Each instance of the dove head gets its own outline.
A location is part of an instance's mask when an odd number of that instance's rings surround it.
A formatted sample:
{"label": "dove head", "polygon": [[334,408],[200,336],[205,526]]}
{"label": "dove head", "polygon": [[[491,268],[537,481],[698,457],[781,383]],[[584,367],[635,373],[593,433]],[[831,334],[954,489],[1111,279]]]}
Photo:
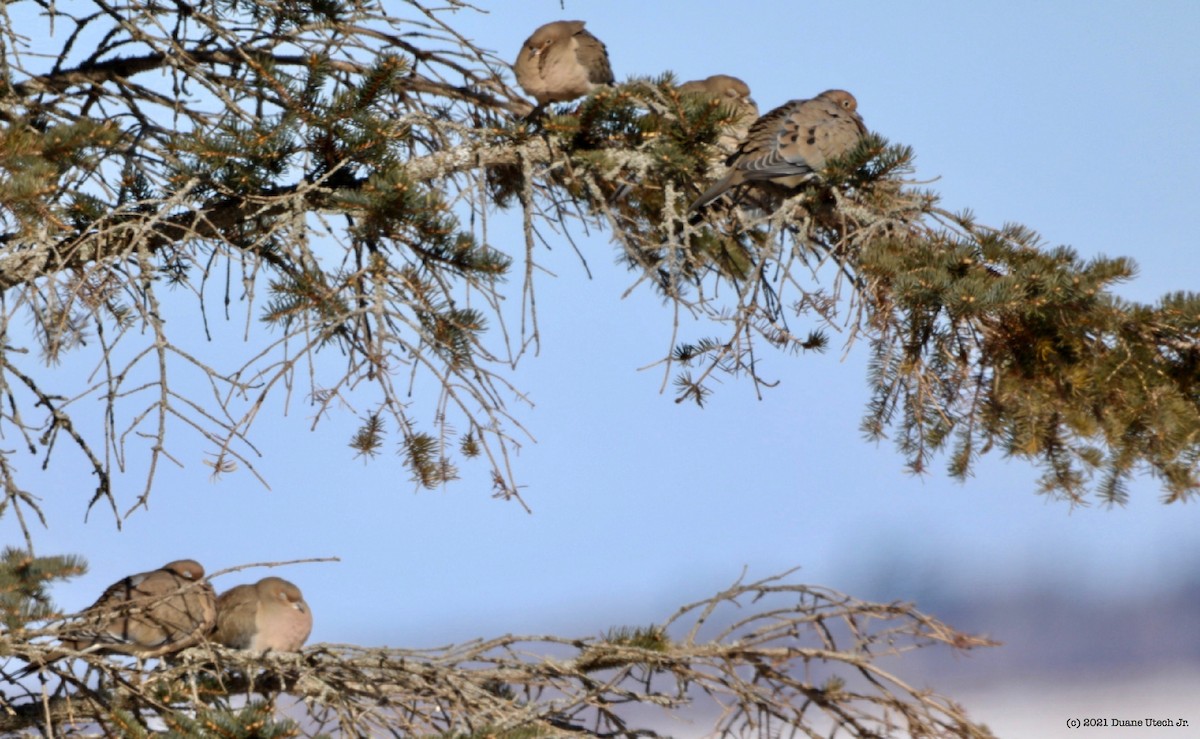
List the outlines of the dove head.
{"label": "dove head", "polygon": [[816,97],[826,100],[852,113],[857,110],[857,102],[854,96],[850,93],[844,90],[832,89],[823,92]]}
{"label": "dove head", "polygon": [[679,86],[679,90],[683,92],[703,92],[708,94],[742,100],[748,99],[750,95],[750,90],[747,84],[739,78],[722,74],[716,74],[701,80],[687,82]]}
{"label": "dove head", "polygon": [[556,42],[570,37],[582,30],[586,24],[582,21],[557,21],[540,26],[525,42],[525,46],[532,57],[537,57],[544,53],[548,48]]}
{"label": "dove head", "polygon": [[197,581],[204,577],[205,571],[203,567],[197,561],[189,559],[183,559],[170,562],[161,568],[187,580],[193,581]]}
{"label": "dove head", "polygon": [[741,101],[747,101],[750,97],[750,88],[742,79],[728,75],[719,74],[710,76],[707,80],[709,89],[721,95]]}
{"label": "dove head", "polygon": [[260,599],[264,602],[276,602],[303,612],[307,610],[306,604],[299,588],[289,581],[276,577],[268,577],[260,580],[256,585]]}

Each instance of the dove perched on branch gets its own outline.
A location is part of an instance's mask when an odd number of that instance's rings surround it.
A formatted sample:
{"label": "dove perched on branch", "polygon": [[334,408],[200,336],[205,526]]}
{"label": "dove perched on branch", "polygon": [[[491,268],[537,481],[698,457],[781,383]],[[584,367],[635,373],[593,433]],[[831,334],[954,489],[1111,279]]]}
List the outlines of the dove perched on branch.
{"label": "dove perched on branch", "polygon": [[313,621],[312,614],[299,588],[291,582],[278,577],[266,577],[253,584],[239,585],[224,593],[217,599],[217,624],[212,640],[229,647],[257,651],[297,651],[302,647],[311,632]]}
{"label": "dove perched on branch", "polygon": [[84,621],[73,637],[62,641],[65,646],[80,651],[93,649],[148,658],[169,654],[199,643],[211,630],[215,622],[215,596],[211,585],[202,581],[206,570],[195,560],[185,559],[171,562],[156,570],[129,576],[110,586],[95,603],[83,612]]}
{"label": "dove perched on branch", "polygon": [[[745,138],[728,160],[729,168],[726,174],[699,197],[688,209],[694,213],[731,190],[754,185],[777,189],[793,189],[816,177],[829,160],[845,154],[856,146],[868,131],[857,111],[857,102],[853,95],[843,90],[828,90],[811,99],[790,101],[764,115],[752,124]],[[732,195],[735,201],[740,198],[741,192],[735,191]]]}
{"label": "dove perched on branch", "polygon": [[702,80],[695,80],[683,83],[678,88],[679,92],[686,94],[706,95],[731,107],[735,112],[735,119],[720,136],[717,142],[718,148],[726,155],[732,154],[745,137],[752,122],[758,117],[759,111],[756,103],[752,98],[749,86],[739,78],[730,75],[716,74]]}
{"label": "dove perched on branch", "polygon": [[553,102],[569,101],[584,96],[596,87],[611,84],[614,80],[606,49],[603,43],[584,28],[585,21],[557,21],[540,26],[525,42],[514,65],[517,81],[524,90],[538,101],[539,108]]}
{"label": "dove perched on branch", "polygon": [[[188,559],[172,561],[158,569],[128,576],[108,587],[93,605],[81,612],[79,620],[64,627],[61,645],[71,651],[125,654],[142,658],[158,657],[180,651],[201,642],[211,631],[216,621],[215,596],[211,585],[203,581],[205,570],[198,562]],[[27,674],[66,655],[58,652],[32,663],[18,674]]]}

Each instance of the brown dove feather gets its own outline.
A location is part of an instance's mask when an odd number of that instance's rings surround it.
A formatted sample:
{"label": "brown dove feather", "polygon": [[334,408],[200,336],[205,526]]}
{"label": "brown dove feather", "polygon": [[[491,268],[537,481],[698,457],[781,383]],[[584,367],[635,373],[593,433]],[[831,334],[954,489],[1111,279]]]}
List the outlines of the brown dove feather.
{"label": "brown dove feather", "polygon": [[171,562],[159,569],[126,577],[109,587],[94,604],[83,612],[84,620],[81,628],[73,630],[74,636],[63,640],[63,645],[75,650],[96,649],[100,651],[128,654],[148,658],[179,651],[200,642],[215,625],[215,596],[211,585],[202,581],[205,570],[196,560],[185,559]]}
{"label": "brown dove feather", "polygon": [[298,587],[289,581],[276,577],[266,577],[253,584],[239,585],[224,593],[217,599],[217,624],[212,640],[229,647],[257,651],[297,651],[302,647],[311,632],[313,621],[311,612]]}
{"label": "brown dove feather", "polygon": [[828,90],[811,99],[791,101],[767,113],[752,124],[744,140],[728,161],[729,169],[726,174],[699,197],[688,209],[693,212],[701,209],[727,192],[744,185],[760,185],[793,189],[816,177],[830,159],[843,155],[855,147],[868,130],[857,112],[857,100],[845,90]]}
{"label": "brown dove feather", "polygon": [[514,65],[514,72],[521,87],[538,101],[539,107],[554,102],[568,101],[584,96],[597,86],[612,84],[614,80],[606,49],[602,42],[585,29],[585,21],[557,21],[540,26],[524,43]]}
{"label": "brown dove feather", "polygon": [[[185,559],[171,562],[156,570],[130,575],[107,588],[94,604],[81,612],[79,621],[64,628],[62,646],[73,651],[124,654],[145,658],[158,657],[180,651],[201,642],[213,628],[216,618],[215,596],[211,585],[203,581],[205,569],[195,560]],[[68,656],[63,653],[54,653],[31,664],[19,674],[27,674],[48,663]]]}
{"label": "brown dove feather", "polygon": [[689,94],[702,93],[718,98],[734,106],[741,111],[753,111],[757,116],[757,105],[751,97],[750,87],[742,80],[731,75],[717,74],[701,80],[693,80],[680,84],[678,88],[680,92]]}
{"label": "brown dove feather", "polygon": [[731,75],[717,74],[702,80],[693,80],[679,85],[678,90],[683,94],[705,95],[731,107],[735,113],[735,119],[720,135],[717,142],[717,147],[725,157],[731,155],[746,136],[750,126],[757,118],[759,113],[756,102],[751,98],[750,87],[742,80]]}

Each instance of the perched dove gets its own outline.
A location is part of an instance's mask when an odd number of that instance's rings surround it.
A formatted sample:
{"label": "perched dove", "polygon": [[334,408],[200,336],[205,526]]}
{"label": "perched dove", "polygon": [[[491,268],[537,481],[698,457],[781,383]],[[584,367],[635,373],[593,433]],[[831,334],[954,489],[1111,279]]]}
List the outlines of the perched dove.
{"label": "perched dove", "polygon": [[217,642],[233,648],[257,651],[297,651],[302,647],[311,632],[313,621],[311,612],[298,587],[289,581],[276,577],[266,577],[253,584],[239,585],[224,593],[217,599],[217,626],[212,638]]}
{"label": "perched dove", "polygon": [[536,98],[540,107],[552,102],[568,101],[588,94],[594,87],[611,84],[614,80],[605,45],[584,28],[585,21],[557,21],[540,26],[525,42],[514,65],[517,81],[526,93]]}
{"label": "perched dove", "polygon": [[727,75],[717,74],[702,80],[689,81],[680,85],[677,89],[683,94],[704,94],[732,107],[736,114],[736,119],[718,139],[718,148],[726,155],[731,155],[745,137],[752,122],[757,118],[759,113],[756,102],[750,97],[750,90],[747,84],[739,78]]}
{"label": "perched dove", "polygon": [[197,644],[212,630],[216,619],[215,596],[211,585],[203,581],[205,569],[195,560],[186,559],[170,562],[159,569],[129,576],[110,586],[93,605],[82,612],[80,623],[67,628],[68,636],[62,640],[63,646],[76,651],[95,651],[126,654],[146,658],[163,656]]}
{"label": "perched dove", "polygon": [[866,133],[866,127],[857,112],[857,101],[850,93],[842,90],[828,90],[811,99],[790,101],[761,117],[751,125],[745,139],[727,162],[730,168],[726,174],[690,205],[690,211],[697,211],[733,189],[746,184],[764,185],[770,187],[795,188],[816,176],[828,160],[849,152]]}

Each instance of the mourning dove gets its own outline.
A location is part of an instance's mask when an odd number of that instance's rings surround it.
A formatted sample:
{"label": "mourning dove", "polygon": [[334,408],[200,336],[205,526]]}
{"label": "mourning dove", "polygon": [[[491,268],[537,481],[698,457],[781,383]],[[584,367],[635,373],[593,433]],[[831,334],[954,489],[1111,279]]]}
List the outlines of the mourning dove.
{"label": "mourning dove", "polygon": [[289,581],[276,577],[266,577],[253,584],[239,585],[224,593],[217,599],[217,625],[212,639],[228,647],[258,651],[297,651],[302,647],[311,632],[313,621],[311,612],[298,587]]}
{"label": "mourning dove", "polygon": [[[108,587],[94,604],[82,612],[79,623],[66,627],[62,645],[71,650],[126,654],[144,658],[157,657],[176,652],[199,643],[213,628],[216,618],[215,596],[212,587],[203,580],[205,569],[195,560],[185,559],[171,562],[156,570],[129,576]],[[53,655],[45,661],[53,661],[63,655]]]}
{"label": "mourning dove", "polygon": [[611,84],[614,80],[605,45],[584,28],[585,21],[557,21],[540,26],[525,42],[514,65],[517,81],[526,92],[537,100],[540,107],[552,102],[568,101],[585,95],[598,86]]}
{"label": "mourning dove", "polygon": [[735,112],[735,119],[720,136],[717,142],[718,148],[726,155],[732,154],[748,132],[749,126],[758,116],[757,104],[750,96],[750,90],[747,84],[739,78],[719,73],[702,80],[696,80],[683,83],[677,89],[683,94],[704,94],[730,106]]}
{"label": "mourning dove", "polygon": [[828,161],[853,149],[867,130],[857,111],[857,100],[845,90],[828,90],[811,99],[790,101],[761,117],[751,125],[745,139],[728,160],[729,169],[725,175],[698,198],[690,207],[690,211],[697,211],[732,189],[748,184],[764,185],[768,187],[795,188],[815,177]]}

